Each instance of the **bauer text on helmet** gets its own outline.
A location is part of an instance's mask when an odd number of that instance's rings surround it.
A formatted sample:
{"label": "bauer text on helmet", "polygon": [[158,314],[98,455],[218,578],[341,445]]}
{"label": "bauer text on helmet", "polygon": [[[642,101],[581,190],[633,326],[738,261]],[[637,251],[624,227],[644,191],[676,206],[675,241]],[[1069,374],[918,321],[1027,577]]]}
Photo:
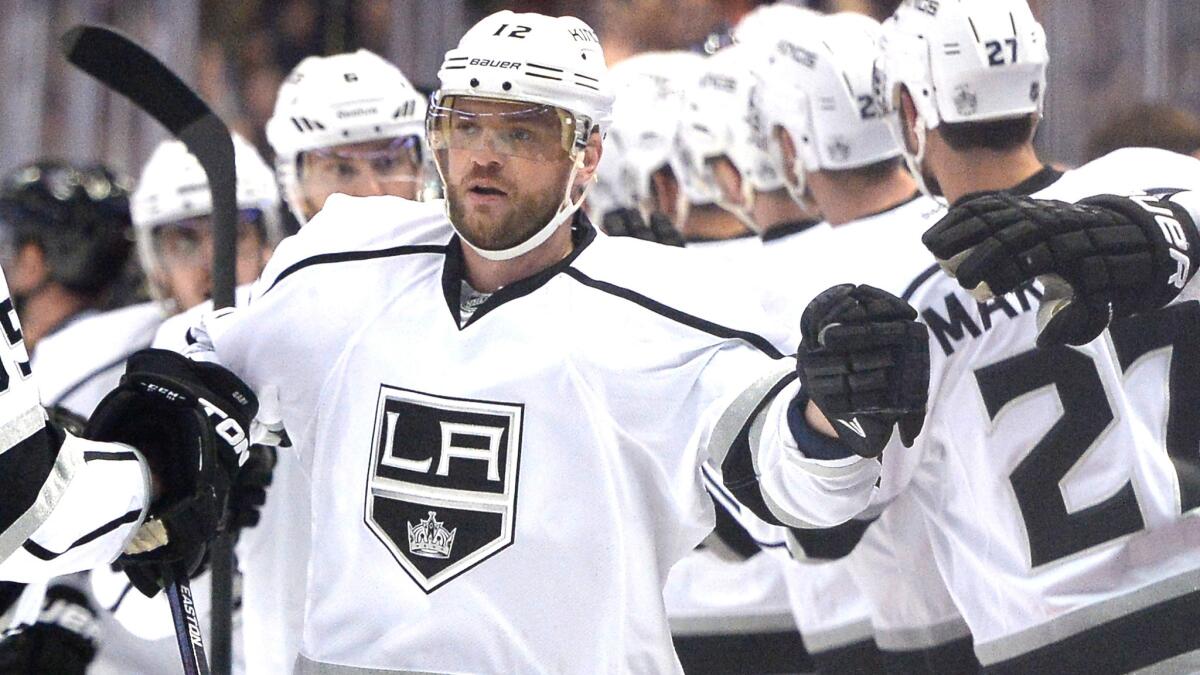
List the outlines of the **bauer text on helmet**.
{"label": "bauer text on helmet", "polygon": [[494,261],[514,258],[532,250],[545,241],[577,211],[592,180],[600,152],[600,140],[610,120],[612,99],[603,53],[594,32],[579,19],[502,11],[483,19],[465,34],[456,48],[448,52],[439,72],[441,85],[427,116],[428,141],[445,186],[449,218],[464,242],[483,257]]}

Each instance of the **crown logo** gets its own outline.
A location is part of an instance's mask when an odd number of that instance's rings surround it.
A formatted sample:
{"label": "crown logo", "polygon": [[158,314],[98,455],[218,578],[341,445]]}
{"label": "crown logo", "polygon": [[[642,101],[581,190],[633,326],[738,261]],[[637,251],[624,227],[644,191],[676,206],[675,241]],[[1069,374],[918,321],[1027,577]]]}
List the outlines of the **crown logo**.
{"label": "crown logo", "polygon": [[974,114],[978,108],[978,102],[976,94],[969,89],[966,85],[960,85],[956,90],[956,94],[954,98],[954,103],[958,113],[963,116],[968,116]]}
{"label": "crown logo", "polygon": [[408,535],[410,553],[423,557],[439,559],[449,559],[457,529],[451,530],[446,530],[441,522],[437,520],[435,511],[428,511],[429,518],[420,520],[415,528],[411,523],[406,523]]}

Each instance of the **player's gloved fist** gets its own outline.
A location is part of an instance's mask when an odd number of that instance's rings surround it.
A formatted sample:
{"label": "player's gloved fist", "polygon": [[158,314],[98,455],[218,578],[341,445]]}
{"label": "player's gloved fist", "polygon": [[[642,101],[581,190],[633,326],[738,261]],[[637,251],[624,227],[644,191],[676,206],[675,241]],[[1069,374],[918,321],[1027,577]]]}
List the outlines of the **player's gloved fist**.
{"label": "player's gloved fist", "polygon": [[1176,204],[1145,195],[1130,198],[1102,194],[1074,204],[999,193],[986,193],[970,197],[950,209],[946,216],[922,236],[924,244],[937,257],[943,269],[980,300],[1009,292],[1036,277],[1046,286],[1038,314],[1038,345],[1085,344],[1099,335],[1113,319],[1162,307],[1177,295],[1200,265],[1200,237],[1187,211]]}
{"label": "player's gloved fist", "polygon": [[273,478],[273,471],[277,461],[277,455],[274,447],[256,444],[249,447],[249,457],[238,473],[230,498],[230,516],[229,527],[236,533],[245,528],[254,527],[260,520],[262,507],[265,503],[267,488],[271,485]]}
{"label": "player's gloved fist", "polygon": [[0,641],[0,675],[40,673],[53,673],[57,675],[83,675],[97,653],[96,638],[97,634],[96,613],[82,592],[68,586],[54,585],[47,590],[42,610],[36,623],[25,627]]}
{"label": "player's gloved fist", "polygon": [[805,309],[801,322],[802,341],[797,354],[799,376],[805,393],[831,422],[841,441],[863,457],[878,457],[891,438],[894,426],[898,424],[902,442],[909,447],[922,428],[925,414],[930,373],[928,334],[926,327],[918,322],[915,310],[901,299],[874,287],[846,284],[833,287],[818,295]]}
{"label": "player's gloved fist", "polygon": [[226,527],[229,500],[239,469],[249,456],[248,430],[259,404],[248,386],[226,369],[213,364],[195,362],[171,351],[148,349],[135,353],[129,360],[120,385],[100,402],[88,425],[87,438],[125,443],[141,450],[150,465],[151,472],[161,487],[161,494],[152,505],[148,519],[137,532],[118,562],[137,588],[147,595],[153,595],[167,583],[164,573],[168,567],[176,574],[195,575],[204,563],[209,541]]}

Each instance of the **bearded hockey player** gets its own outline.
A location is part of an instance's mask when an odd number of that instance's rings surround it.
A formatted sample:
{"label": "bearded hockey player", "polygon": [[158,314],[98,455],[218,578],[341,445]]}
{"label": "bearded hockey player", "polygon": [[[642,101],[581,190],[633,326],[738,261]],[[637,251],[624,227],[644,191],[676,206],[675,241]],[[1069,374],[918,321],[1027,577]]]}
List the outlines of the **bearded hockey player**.
{"label": "bearded hockey player", "polygon": [[[1173,332],[1197,312],[1194,303],[1139,317],[1136,326],[1087,341],[1091,312],[1124,314],[1172,297],[1179,261],[1171,256],[1196,250],[1186,239],[1182,253],[1163,233],[1193,228],[1181,190],[1200,184],[1197,161],[1162,151],[1124,150],[1062,175],[1040,163],[1030,143],[1045,93],[1047,52],[1044,32],[1023,0],[906,1],[886,24],[876,81],[884,110],[896,110],[909,165],[925,186],[957,206],[959,223],[993,224],[996,231],[937,225],[925,242],[981,299],[976,299],[935,266],[910,286],[910,296],[932,334],[931,413],[914,449],[885,453],[880,498],[908,492],[924,517],[938,567],[974,636],[977,654],[987,672],[1126,672],[1155,665],[1172,672],[1194,671],[1200,561],[1195,551],[1200,521],[1183,516],[1197,506],[1189,472],[1171,460],[1194,460],[1194,442],[1185,457],[1171,432],[1188,426],[1168,403],[1180,400],[1179,346],[1194,340],[1194,333]],[[1067,283],[1019,284],[1025,271],[1061,271],[1082,294],[1074,308],[1050,315],[1038,349],[1038,297],[1060,293]],[[1079,203],[1048,202],[1035,209],[1024,195]],[[1141,261],[1155,264],[1162,275],[1136,272]],[[979,201],[964,199],[973,192],[1004,190]],[[1081,343],[1073,348],[1052,345],[1065,338]],[[1090,304],[1106,297],[1120,302]]]}
{"label": "bearded hockey player", "polygon": [[[266,128],[277,157],[276,172],[287,206],[305,224],[334,191],[361,197],[392,195],[413,199],[417,196],[425,146],[425,101],[398,68],[366,50],[326,57],[309,57],[296,66],[280,89],[274,114]],[[309,540],[309,483],[295,452],[279,452],[269,493],[257,526],[242,533],[237,548],[242,579],[242,632],[247,646],[244,657],[248,673],[289,672],[295,663],[302,635]],[[447,222],[437,235],[442,242],[453,233]]]}
{"label": "bearded hockey player", "polygon": [[[819,18],[777,40],[761,67],[760,96],[767,134],[793,194],[807,195],[826,221],[806,235],[782,240],[767,250],[766,286],[801,293],[780,298],[784,315],[798,311],[796,299],[814,295],[842,274],[899,294],[930,264],[930,256],[919,236],[945,212],[933,199],[921,196],[902,164],[901,151],[872,95],[872,70],[880,26],[868,17],[850,13]],[[788,579],[808,647],[823,672],[869,671],[966,673],[978,669],[968,630],[948,594],[933,560],[924,525],[907,495],[887,508],[849,559],[812,565]],[[867,521],[854,521],[836,532],[795,531],[795,544],[811,558],[840,557],[856,544]],[[882,653],[873,655],[871,634]],[[871,658],[884,659],[884,665],[871,665]]]}
{"label": "bearded hockey player", "polygon": [[[277,422],[285,426],[312,479],[312,555],[299,672],[435,671],[508,672],[677,671],[660,595],[666,571],[713,529],[711,503],[701,484],[701,463],[719,468],[730,491],[768,522],[832,526],[865,508],[879,473],[874,458],[898,422],[906,440],[919,428],[928,337],[898,300],[869,287],[838,286],[809,308],[808,321],[824,335],[801,349],[821,388],[813,403],[794,380],[797,366],[752,330],[764,321],[692,263],[686,251],[597,234],[578,209],[598,163],[611,100],[603,54],[592,30],[577,19],[500,12],[482,20],[447,54],[428,118],[429,142],[448,191],[445,203],[334,196],[315,219],[279,247],[246,309],[207,317],[192,330],[194,358],[224,361],[270,397]],[[456,234],[439,245],[408,243],[417,231],[448,219]],[[852,360],[880,365],[858,378],[821,378]],[[873,433],[835,438],[823,414]]]}

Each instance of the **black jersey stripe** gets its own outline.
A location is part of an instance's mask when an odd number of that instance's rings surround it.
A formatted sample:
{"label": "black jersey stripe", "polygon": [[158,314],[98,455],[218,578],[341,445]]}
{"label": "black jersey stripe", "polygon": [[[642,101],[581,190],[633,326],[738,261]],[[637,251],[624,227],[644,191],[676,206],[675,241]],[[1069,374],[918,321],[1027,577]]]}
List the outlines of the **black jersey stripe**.
{"label": "black jersey stripe", "polygon": [[932,647],[908,650],[896,650],[880,648],[884,668],[882,672],[893,673],[920,673],[928,675],[970,675],[981,672],[981,666],[975,654],[972,636],[966,635]]}
{"label": "black jersey stripe", "polygon": [[828,528],[815,529],[797,528],[789,528],[797,543],[808,558],[816,560],[836,560],[848,556],[860,542],[869,527],[877,518],[870,519],[852,519],[840,525]]}
{"label": "black jersey stripe", "polygon": [[305,268],[317,265],[360,261],[417,254],[446,254],[446,245],[402,245],[385,249],[361,251],[350,251],[315,255],[292,264],[277,276],[266,292],[269,293],[285,279],[295,273]]}
{"label": "black jersey stripe", "polygon": [[631,302],[668,319],[723,339],[739,339],[749,344],[774,359],[781,359],[785,356],[765,338],[755,333],[734,329],[706,320],[656,301],[625,287],[591,278],[575,267],[565,268],[565,274],[584,285]]}
{"label": "black jersey stripe", "polygon": [[771,510],[763,497],[755,468],[750,439],[750,431],[755,420],[783,389],[798,377],[793,373],[781,379],[760,401],[748,418],[724,457],[721,467],[722,480],[726,488],[735,498],[739,504],[749,509],[763,521],[773,525],[784,525]]}
{"label": "black jersey stripe", "polygon": [[44,428],[0,453],[0,476],[21,478],[17,480],[6,480],[5,489],[0,492],[0,533],[3,533],[35,504],[56,463],[61,442],[55,443],[53,437]]}
{"label": "black jersey stripe", "polygon": [[141,517],[141,510],[132,510],[122,516],[109,522],[79,538],[63,551],[55,553],[28,539],[23,545],[23,548],[32,555],[44,561],[50,561],[66,553],[75,548],[86,544],[114,530],[122,525],[135,522]]}
{"label": "black jersey stripe", "polygon": [[1059,641],[1009,659],[984,666],[982,672],[990,674],[1067,672],[1078,673],[1126,673],[1151,666],[1178,656],[1200,651],[1200,598],[1200,589],[1147,607],[1093,627]]}
{"label": "black jersey stripe", "polygon": [[130,451],[104,452],[106,451],[85,451],[84,456],[85,461],[120,461],[137,460],[137,456],[134,452]]}
{"label": "black jersey stripe", "polygon": [[940,270],[940,265],[935,263],[918,275],[906,288],[900,297],[908,303],[917,291]]}
{"label": "black jersey stripe", "polygon": [[814,671],[813,661],[805,649],[801,635],[795,630],[781,630],[744,633],[729,632],[724,634],[702,635],[676,635],[671,638],[684,672],[693,675],[701,675],[723,673],[806,673]]}

